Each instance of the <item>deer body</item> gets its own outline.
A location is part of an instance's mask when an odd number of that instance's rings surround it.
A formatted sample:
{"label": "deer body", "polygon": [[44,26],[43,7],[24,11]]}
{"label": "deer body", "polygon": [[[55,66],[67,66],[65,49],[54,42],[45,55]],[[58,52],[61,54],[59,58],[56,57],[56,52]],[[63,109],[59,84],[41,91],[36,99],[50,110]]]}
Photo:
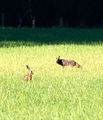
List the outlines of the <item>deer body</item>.
{"label": "deer body", "polygon": [[76,66],[78,68],[82,67],[76,62],[77,61],[71,60],[61,59],[60,56],[57,58],[56,59],[56,63],[64,67],[64,66],[68,66],[72,67]]}

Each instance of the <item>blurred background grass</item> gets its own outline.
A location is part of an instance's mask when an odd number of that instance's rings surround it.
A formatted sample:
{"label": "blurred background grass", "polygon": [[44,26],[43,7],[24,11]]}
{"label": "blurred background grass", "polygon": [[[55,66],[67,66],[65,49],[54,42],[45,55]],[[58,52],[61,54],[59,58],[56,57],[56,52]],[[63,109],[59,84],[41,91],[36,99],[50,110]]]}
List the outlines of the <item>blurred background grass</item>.
{"label": "blurred background grass", "polygon": [[19,29],[11,28],[3,28],[5,29],[0,29],[0,46],[19,46],[24,44],[25,45],[31,45],[36,44],[40,45],[45,44],[66,44],[64,43],[71,44],[71,43],[78,44],[88,44],[102,43],[103,41],[103,30],[101,29],[84,29],[74,28],[76,29],[68,28],[37,28],[33,29],[29,28],[23,28]]}

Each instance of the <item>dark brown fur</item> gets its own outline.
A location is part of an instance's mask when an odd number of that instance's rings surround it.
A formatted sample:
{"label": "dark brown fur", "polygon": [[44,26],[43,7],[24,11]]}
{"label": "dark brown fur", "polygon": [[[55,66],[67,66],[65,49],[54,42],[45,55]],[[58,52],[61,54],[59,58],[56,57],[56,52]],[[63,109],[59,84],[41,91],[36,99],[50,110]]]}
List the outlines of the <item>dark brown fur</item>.
{"label": "dark brown fur", "polygon": [[80,64],[79,64],[75,61],[73,60],[61,59],[59,55],[57,59],[56,57],[56,63],[64,67],[64,66],[68,66],[72,67],[76,66],[77,68],[81,68]]}
{"label": "dark brown fur", "polygon": [[27,65],[26,64],[27,72],[27,73],[23,78],[24,81],[32,80],[32,78],[33,72],[31,71],[29,66]]}

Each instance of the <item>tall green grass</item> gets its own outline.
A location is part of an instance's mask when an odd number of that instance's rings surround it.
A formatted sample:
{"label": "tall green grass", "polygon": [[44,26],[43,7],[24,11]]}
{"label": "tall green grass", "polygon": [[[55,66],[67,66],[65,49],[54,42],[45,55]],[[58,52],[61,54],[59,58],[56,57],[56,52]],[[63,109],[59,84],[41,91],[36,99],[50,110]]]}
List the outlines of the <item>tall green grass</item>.
{"label": "tall green grass", "polygon": [[101,29],[80,29],[74,28],[76,29],[70,28],[43,28],[27,29],[29,28],[13,29],[6,28],[4,29],[0,29],[0,42],[1,40],[0,46],[12,46],[29,45],[34,45],[51,44],[65,44],[63,43],[69,44],[73,43],[74,44],[93,44],[102,43],[103,41],[103,30]]}
{"label": "tall green grass", "polygon": [[[57,29],[52,29],[47,32],[46,28],[43,32],[41,28],[35,35],[31,32],[31,36],[35,36],[31,40],[27,41],[27,35],[31,30],[28,29],[26,35],[22,32],[23,40],[16,41],[17,39],[10,39],[9,32],[11,35],[11,30],[4,30],[2,35],[5,35],[5,38],[8,38],[9,42],[5,39],[1,38],[0,57],[0,112],[0,119],[3,120],[62,120],[103,120],[103,54],[103,47],[102,42],[97,45],[97,39],[95,44],[91,44],[88,42],[84,44],[80,44],[75,42],[71,43],[67,42],[67,40],[60,41],[59,45],[59,35],[57,41],[48,42],[42,41],[35,42],[35,37],[38,33],[41,39],[44,34],[48,36],[47,39],[52,38],[54,34]],[[82,69],[72,68],[67,67],[63,68],[55,63],[55,59],[59,54],[62,58],[75,59],[78,63],[82,65]],[[22,79],[26,72],[26,67],[24,67],[28,64],[30,66],[34,73],[32,81],[24,82]],[[12,37],[18,38],[18,32],[22,33],[19,30],[12,30],[12,32],[15,32],[15,34],[12,34]],[[65,39],[65,32],[67,32],[67,29],[63,29],[64,35],[63,33]],[[68,35],[68,41],[70,39]],[[77,32],[77,30],[72,30]],[[83,39],[81,38],[80,42]],[[62,29],[58,29],[59,31]],[[98,29],[97,32],[98,34]]]}

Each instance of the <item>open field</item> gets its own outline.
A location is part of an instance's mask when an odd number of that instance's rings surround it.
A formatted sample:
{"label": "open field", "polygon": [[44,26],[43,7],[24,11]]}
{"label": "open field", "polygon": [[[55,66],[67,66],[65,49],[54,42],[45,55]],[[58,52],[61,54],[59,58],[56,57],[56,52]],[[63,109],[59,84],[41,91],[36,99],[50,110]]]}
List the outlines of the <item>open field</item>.
{"label": "open field", "polygon": [[[31,29],[0,29],[0,120],[103,120],[103,42],[102,44],[103,36],[103,29],[64,29],[66,28],[60,29],[55,28],[49,29],[41,29],[39,28],[35,30]],[[60,66],[55,63],[55,59],[59,54],[63,58],[70,58],[75,60],[82,65],[82,71],[81,69],[65,67],[64,69]],[[31,65],[30,66],[34,73],[32,81],[24,82],[23,83],[22,79],[26,72],[26,64]]]}

